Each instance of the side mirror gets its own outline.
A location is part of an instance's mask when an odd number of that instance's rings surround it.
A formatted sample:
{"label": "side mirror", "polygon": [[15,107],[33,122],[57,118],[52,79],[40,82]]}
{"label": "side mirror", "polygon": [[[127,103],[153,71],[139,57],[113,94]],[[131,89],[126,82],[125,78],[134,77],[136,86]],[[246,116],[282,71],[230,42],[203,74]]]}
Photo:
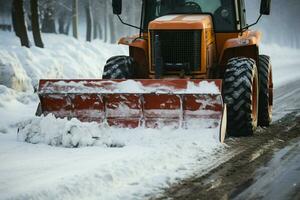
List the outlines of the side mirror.
{"label": "side mirror", "polygon": [[270,15],[271,4],[271,0],[261,0],[260,14],[263,15]]}
{"label": "side mirror", "polygon": [[113,0],[112,3],[113,10],[113,14],[118,15],[120,15],[122,12],[122,0]]}

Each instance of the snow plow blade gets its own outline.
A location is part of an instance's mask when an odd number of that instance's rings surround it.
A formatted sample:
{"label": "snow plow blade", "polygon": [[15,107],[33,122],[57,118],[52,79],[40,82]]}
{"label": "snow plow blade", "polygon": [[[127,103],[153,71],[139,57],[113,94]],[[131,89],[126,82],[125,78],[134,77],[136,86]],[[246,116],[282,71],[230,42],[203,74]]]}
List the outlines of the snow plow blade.
{"label": "snow plow blade", "polygon": [[218,136],[221,142],[224,141],[226,126],[226,107],[223,103],[221,92],[222,80],[190,80],[180,79],[178,80],[41,80],[38,91],[40,102],[37,115],[45,115],[52,114],[58,118],[76,118],[83,122],[96,122],[121,128],[135,128],[139,127],[154,128],[162,128],[166,126],[170,126],[176,128],[192,129],[201,128],[219,128]]}

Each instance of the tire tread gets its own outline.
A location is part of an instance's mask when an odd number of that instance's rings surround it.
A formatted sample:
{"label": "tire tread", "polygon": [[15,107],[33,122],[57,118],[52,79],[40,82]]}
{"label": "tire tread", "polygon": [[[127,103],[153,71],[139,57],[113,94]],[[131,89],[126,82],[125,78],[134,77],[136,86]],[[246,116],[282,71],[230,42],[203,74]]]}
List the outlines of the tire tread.
{"label": "tire tread", "polygon": [[252,117],[252,94],[254,77],[257,72],[255,61],[249,58],[237,57],[229,60],[225,73],[224,82],[224,92],[223,90],[224,97],[224,101],[227,105],[228,109],[228,127],[227,131],[230,136],[248,136],[253,135],[256,126]]}

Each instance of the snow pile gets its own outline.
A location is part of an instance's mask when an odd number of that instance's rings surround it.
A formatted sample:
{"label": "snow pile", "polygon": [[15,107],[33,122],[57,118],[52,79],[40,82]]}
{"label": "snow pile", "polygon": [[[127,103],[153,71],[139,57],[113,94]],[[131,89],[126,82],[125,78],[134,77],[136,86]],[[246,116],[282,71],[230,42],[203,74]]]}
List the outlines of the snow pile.
{"label": "snow pile", "polygon": [[10,88],[12,88],[18,91],[23,91],[30,90],[31,88],[30,78],[27,75],[22,65],[18,59],[15,54],[9,53],[4,53],[6,52],[0,50],[0,85],[5,85]]}
{"label": "snow pile", "polygon": [[0,123],[0,133],[9,133],[14,131],[18,124],[19,123],[30,118],[34,115],[37,105],[38,100],[37,96],[30,93],[20,92],[16,92],[18,91],[5,87],[7,86],[0,85],[0,114],[1,118]]}
{"label": "snow pile", "polygon": [[[51,114],[45,117],[37,117],[18,123],[18,140],[34,144],[39,144],[41,143],[53,146],[60,146],[70,148],[86,147],[91,146],[114,147],[122,147],[126,145],[126,141],[122,141],[119,137],[112,139],[111,135],[115,132],[121,132],[126,135],[126,133],[130,134],[130,137],[140,135],[140,132],[148,132],[160,134],[166,132],[170,133],[175,132],[179,134],[197,134],[209,132],[211,139],[214,139],[214,143],[219,143],[219,127],[214,124],[219,124],[213,119],[201,120],[201,121],[193,119],[187,123],[189,123],[189,129],[178,128],[174,128],[174,126],[163,126],[157,125],[161,128],[154,129],[150,129],[142,127],[135,129],[124,128],[120,129],[119,128],[109,127],[105,124],[91,123],[83,123],[76,119],[58,119],[53,115]],[[216,128],[209,128],[214,127]]]}
{"label": "snow pile", "polygon": [[56,119],[53,115],[49,115],[46,117],[36,118],[29,120],[19,128],[19,132],[18,135],[20,140],[35,144],[39,143],[43,143],[54,146],[72,147],[95,146],[112,146],[110,139],[108,134],[100,130],[99,124],[95,123],[83,123],[75,119],[68,120],[66,119]]}
{"label": "snow pile", "polygon": [[189,81],[188,84],[187,90],[184,92],[189,93],[194,93],[211,94],[221,94],[220,88],[218,88],[214,82],[202,81],[198,84]]}
{"label": "snow pile", "polygon": [[[33,46],[29,49],[24,47],[20,47],[20,43],[17,37],[15,37],[13,33],[0,31],[0,38],[6,38],[5,40],[1,39],[0,42],[0,76],[1,84],[14,89],[18,89],[22,86],[21,90],[29,90],[32,88],[28,86],[28,81],[31,81],[32,86],[37,87],[39,79],[52,78],[101,78],[103,68],[107,59],[114,55],[119,55],[128,54],[127,48],[117,47],[119,46],[104,43],[98,40],[89,43],[72,38],[64,35],[48,34],[43,34],[43,38],[45,42],[45,49],[41,49]],[[20,83],[17,86],[15,82]]]}

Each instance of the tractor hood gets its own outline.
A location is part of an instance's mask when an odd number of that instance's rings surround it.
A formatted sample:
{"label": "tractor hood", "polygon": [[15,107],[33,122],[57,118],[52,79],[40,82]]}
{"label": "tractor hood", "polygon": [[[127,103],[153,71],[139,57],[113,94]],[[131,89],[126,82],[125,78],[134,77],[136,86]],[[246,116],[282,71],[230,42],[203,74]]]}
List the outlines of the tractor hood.
{"label": "tractor hood", "polygon": [[192,14],[194,15],[188,14],[171,14],[173,15],[168,15],[160,17],[151,22],[150,21],[149,28],[151,30],[187,30],[204,29],[211,28],[213,27],[212,22],[211,16],[210,15]]}

